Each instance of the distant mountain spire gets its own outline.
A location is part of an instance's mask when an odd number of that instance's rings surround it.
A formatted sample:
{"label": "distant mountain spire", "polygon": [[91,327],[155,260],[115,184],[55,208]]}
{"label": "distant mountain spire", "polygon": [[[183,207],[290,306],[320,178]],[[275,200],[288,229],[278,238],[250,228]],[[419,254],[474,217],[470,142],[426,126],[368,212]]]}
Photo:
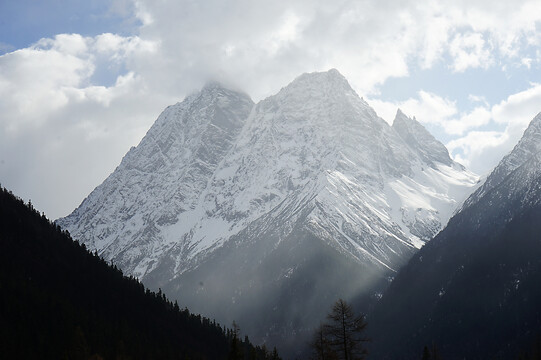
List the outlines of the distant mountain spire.
{"label": "distant mountain spire", "polygon": [[449,155],[447,148],[442,143],[437,140],[416,120],[408,117],[399,109],[398,109],[392,126],[410,147],[413,150],[417,152],[422,159],[433,166],[435,162],[438,162],[450,166],[453,162]]}

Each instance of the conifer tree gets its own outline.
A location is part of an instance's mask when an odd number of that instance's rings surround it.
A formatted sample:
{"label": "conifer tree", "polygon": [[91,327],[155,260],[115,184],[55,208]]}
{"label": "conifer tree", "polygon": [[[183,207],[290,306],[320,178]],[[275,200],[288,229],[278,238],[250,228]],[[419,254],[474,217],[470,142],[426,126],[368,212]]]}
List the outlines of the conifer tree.
{"label": "conifer tree", "polygon": [[271,357],[272,360],[281,360],[278,354],[276,347],[274,347],[273,350]]}
{"label": "conifer tree", "polygon": [[329,337],[331,347],[337,355],[339,359],[349,360],[364,359],[367,352],[363,345],[368,339],[364,337],[363,333],[366,326],[364,315],[355,315],[350,305],[340,298],[334,305],[331,312],[326,318],[330,321],[326,326],[326,332]]}
{"label": "conifer tree", "polygon": [[232,324],[231,334],[231,338],[230,351],[228,356],[228,360],[232,360],[243,359],[243,356],[240,342],[239,340],[240,328],[234,320]]}

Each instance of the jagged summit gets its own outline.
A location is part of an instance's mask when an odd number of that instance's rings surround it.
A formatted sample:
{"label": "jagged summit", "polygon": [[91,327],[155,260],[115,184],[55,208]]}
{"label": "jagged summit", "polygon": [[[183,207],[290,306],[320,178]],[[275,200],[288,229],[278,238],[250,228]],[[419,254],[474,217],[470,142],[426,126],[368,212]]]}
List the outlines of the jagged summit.
{"label": "jagged summit", "polygon": [[414,118],[410,118],[399,109],[398,109],[392,126],[409,146],[420,155],[422,159],[433,166],[435,162],[438,162],[450,166],[453,162],[449,155],[448,151],[445,146],[438,141]]}
{"label": "jagged summit", "polygon": [[[296,100],[301,102],[326,101],[343,101],[349,97],[358,97],[346,79],[335,68],[325,72],[304,73],[296,78],[288,85],[281,89],[279,93],[271,97],[272,98],[283,100],[286,97],[295,96]],[[303,103],[299,103],[300,109],[303,109]]]}
{"label": "jagged summit", "polygon": [[319,85],[321,89],[330,88],[342,88],[346,90],[352,90],[347,80],[338,70],[333,68],[327,71],[319,72],[305,73],[297,77],[293,82],[288,85],[288,87],[307,86]]}
{"label": "jagged summit", "polygon": [[[330,71],[320,72],[304,73],[296,78],[289,84],[283,88],[276,94],[262,101],[262,103],[268,100],[273,99],[286,102],[287,97],[294,96],[296,101],[303,101],[315,102],[323,100],[327,103],[332,102],[341,102],[350,101],[354,98],[358,98],[358,96],[352,88],[346,78],[335,69],[328,70]],[[298,106],[303,106],[303,103],[299,103]],[[363,100],[360,101],[364,103],[368,106]]]}

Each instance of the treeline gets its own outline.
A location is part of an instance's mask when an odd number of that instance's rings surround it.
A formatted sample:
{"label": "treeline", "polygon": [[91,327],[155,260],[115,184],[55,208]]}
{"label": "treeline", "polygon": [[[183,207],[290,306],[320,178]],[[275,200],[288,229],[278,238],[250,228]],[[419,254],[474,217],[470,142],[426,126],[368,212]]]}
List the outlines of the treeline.
{"label": "treeline", "polygon": [[95,253],[89,252],[84,245],[72,240],[69,234],[23,201],[4,188],[0,187],[0,353],[2,358],[11,359],[252,359],[279,359],[276,350],[270,352],[263,347],[251,345],[247,337],[240,339],[238,332],[221,326],[214,321],[180,308],[177,303],[169,301],[161,291],[155,293],[146,288],[135,278],[126,276],[116,267],[108,264]]}

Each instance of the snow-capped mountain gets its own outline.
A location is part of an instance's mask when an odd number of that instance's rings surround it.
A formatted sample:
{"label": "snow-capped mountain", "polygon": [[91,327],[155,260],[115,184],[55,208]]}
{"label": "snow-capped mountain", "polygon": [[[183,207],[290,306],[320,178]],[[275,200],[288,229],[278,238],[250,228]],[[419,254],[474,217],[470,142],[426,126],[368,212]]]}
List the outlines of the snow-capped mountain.
{"label": "snow-capped mountain", "polygon": [[[398,269],[413,253],[438,232],[477,183],[478,178],[450,159],[447,150],[417,122],[399,111],[392,127],[379,117],[336,70],[301,75],[278,93],[254,105],[246,95],[226,89],[214,83],[163,112],[138,146],[130,150],[116,170],[69,216],[57,221],[63,228],[127,272],[154,286],[160,286],[194,306],[215,314],[218,307],[225,313],[226,304],[241,302],[258,288],[259,293],[269,292],[269,296],[280,297],[280,289],[260,289],[254,282],[287,282],[309,269],[307,255],[315,250],[336,262],[359,265],[369,273],[383,276]],[[337,296],[348,288],[348,296],[369,287],[368,282],[341,285],[334,282],[331,287]],[[311,267],[318,277],[331,279],[320,272],[329,270]],[[233,283],[234,292],[222,289],[224,283]],[[302,295],[315,302],[316,293]],[[210,284],[223,291],[212,291]]]}
{"label": "snow-capped mountain", "polygon": [[515,358],[522,351],[528,350],[541,324],[540,304],[541,260],[540,224],[541,210],[541,112],[532,121],[519,142],[491,173],[483,185],[468,198],[461,209],[441,232],[415,255],[396,277],[372,314],[371,320],[374,325],[371,336],[378,339],[372,350],[373,355],[380,359],[417,358],[425,345],[436,344],[442,357],[451,359],[466,358]]}

